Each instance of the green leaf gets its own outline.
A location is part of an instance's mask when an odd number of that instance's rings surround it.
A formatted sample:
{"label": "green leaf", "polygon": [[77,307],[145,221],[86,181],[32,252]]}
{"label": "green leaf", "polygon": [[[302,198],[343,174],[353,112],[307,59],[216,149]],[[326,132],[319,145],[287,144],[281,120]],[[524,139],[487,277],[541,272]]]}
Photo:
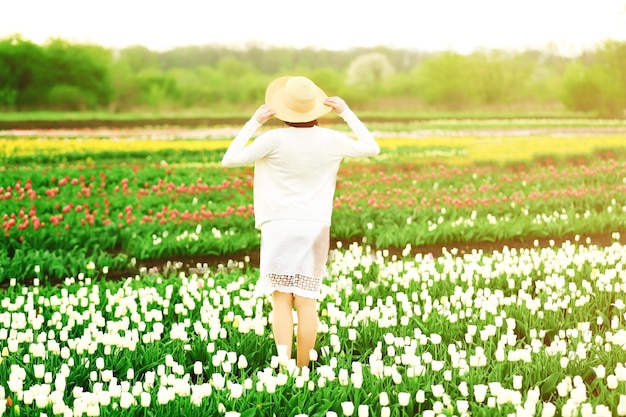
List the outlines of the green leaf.
{"label": "green leaf", "polygon": [[241,417],[254,417],[257,413],[258,407],[255,406],[246,410],[241,413]]}
{"label": "green leaf", "polygon": [[300,395],[299,394],[295,394],[288,402],[289,408],[290,409],[292,410],[296,408],[300,399]]}
{"label": "green leaf", "polygon": [[602,318],[603,320],[603,325],[606,326],[610,324],[610,320],[609,320],[607,315],[606,315],[601,311],[598,309],[596,309],[596,314]]}
{"label": "green leaf", "polygon": [[559,374],[555,372],[550,375],[541,382],[540,389],[542,396],[547,395],[551,395],[554,391],[556,387],[559,378]]}

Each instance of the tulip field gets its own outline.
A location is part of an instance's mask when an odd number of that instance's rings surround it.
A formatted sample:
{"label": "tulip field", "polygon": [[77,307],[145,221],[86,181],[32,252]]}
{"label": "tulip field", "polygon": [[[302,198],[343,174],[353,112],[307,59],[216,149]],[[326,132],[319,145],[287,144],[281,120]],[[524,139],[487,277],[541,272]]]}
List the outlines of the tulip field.
{"label": "tulip field", "polygon": [[[252,197],[253,167],[226,169],[219,163],[233,133],[228,127],[210,132],[172,129],[0,132],[0,416],[318,416],[626,416],[626,129],[618,123],[611,132],[514,134],[505,132],[437,131],[424,136],[392,126],[375,126],[382,152],[375,158],[345,160],[339,173],[331,233],[333,244],[319,304],[319,337],[308,369],[277,353],[271,333],[271,300],[253,294],[259,268],[253,259],[259,247]],[[498,249],[485,251],[477,243],[490,243]]]}

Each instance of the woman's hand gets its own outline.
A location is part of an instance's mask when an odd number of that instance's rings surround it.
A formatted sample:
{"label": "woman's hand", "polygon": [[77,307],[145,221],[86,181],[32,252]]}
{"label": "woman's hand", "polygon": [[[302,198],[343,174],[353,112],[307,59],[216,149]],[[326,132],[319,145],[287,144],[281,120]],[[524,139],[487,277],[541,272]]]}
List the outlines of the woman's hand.
{"label": "woman's hand", "polygon": [[265,104],[262,104],[256,111],[253,116],[253,117],[258,123],[263,124],[275,115],[275,111],[272,108]]}
{"label": "woman's hand", "polygon": [[341,113],[348,107],[344,100],[339,97],[334,96],[336,97],[329,97],[324,101],[324,105],[331,107],[335,112],[339,114]]}

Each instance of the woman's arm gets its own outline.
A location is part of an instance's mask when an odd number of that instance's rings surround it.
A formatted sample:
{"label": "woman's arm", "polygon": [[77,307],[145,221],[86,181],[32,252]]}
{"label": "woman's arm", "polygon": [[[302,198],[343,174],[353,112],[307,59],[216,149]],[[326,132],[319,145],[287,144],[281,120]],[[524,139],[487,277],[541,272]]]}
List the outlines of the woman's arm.
{"label": "woman's arm", "polygon": [[328,97],[324,103],[332,108],[348,125],[354,133],[357,139],[356,141],[346,137],[341,143],[341,151],[344,156],[374,156],[380,154],[380,148],[375,139],[369,130],[360,120],[356,115],[347,105],[344,100],[338,97]]}
{"label": "woman's arm", "polygon": [[268,150],[264,141],[255,141],[250,146],[246,146],[248,141],[259,127],[273,116],[276,112],[267,105],[262,105],[257,110],[253,116],[243,127],[231,143],[223,157],[222,162],[222,166],[231,167],[241,166],[255,161],[266,155]]}

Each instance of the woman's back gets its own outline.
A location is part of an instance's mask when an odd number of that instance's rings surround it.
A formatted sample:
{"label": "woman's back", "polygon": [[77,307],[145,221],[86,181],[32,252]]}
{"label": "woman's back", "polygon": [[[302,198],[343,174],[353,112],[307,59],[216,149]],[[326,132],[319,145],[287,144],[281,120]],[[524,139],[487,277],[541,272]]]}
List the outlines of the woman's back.
{"label": "woman's back", "polygon": [[337,146],[343,135],[332,130],[318,127],[298,128],[289,128],[273,130],[258,138],[269,142],[268,153],[255,162],[255,177],[254,190],[255,212],[258,227],[266,221],[276,219],[303,219],[314,220],[329,224],[331,215],[337,172],[342,158],[341,147]]}

